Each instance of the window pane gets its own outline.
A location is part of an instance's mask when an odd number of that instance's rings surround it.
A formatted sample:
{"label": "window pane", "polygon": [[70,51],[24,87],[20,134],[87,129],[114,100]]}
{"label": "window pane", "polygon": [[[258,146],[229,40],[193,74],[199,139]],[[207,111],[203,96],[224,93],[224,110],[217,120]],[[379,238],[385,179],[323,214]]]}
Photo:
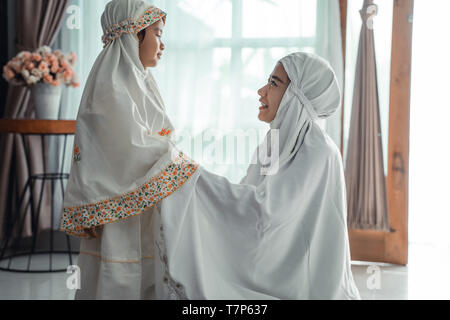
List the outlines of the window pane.
{"label": "window pane", "polygon": [[245,38],[258,38],[273,37],[277,38],[284,37],[314,37],[316,32],[316,12],[317,0],[275,0],[271,1],[265,0],[246,0],[241,3],[243,3],[243,36]]}
{"label": "window pane", "polygon": [[[231,0],[177,0],[177,7],[185,13],[191,16],[192,18],[202,22],[203,27],[210,29],[213,37],[216,38],[230,38],[232,31],[232,7]],[[168,2],[173,2],[173,0],[169,0]]]}
{"label": "window pane", "polygon": [[156,78],[167,107],[167,112],[176,128],[194,130],[195,135],[208,127],[222,128],[232,121],[228,116],[231,103],[231,89],[230,70],[231,48],[211,48],[198,50],[190,48],[172,48],[165,53],[164,59],[158,67],[151,70]]}

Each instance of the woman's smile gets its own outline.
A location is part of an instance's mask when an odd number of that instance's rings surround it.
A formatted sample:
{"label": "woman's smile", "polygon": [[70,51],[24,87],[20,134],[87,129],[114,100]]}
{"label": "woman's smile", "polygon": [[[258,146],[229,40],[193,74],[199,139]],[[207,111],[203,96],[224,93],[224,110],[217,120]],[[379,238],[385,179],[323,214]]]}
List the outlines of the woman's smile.
{"label": "woman's smile", "polygon": [[290,80],[282,64],[278,63],[265,86],[259,89],[258,93],[260,97],[259,102],[262,104],[258,107],[260,111],[258,115],[259,120],[264,122],[269,123],[274,119],[276,115],[283,96],[290,82]]}
{"label": "woman's smile", "polygon": [[261,110],[269,109],[267,108],[269,107],[268,104],[261,99],[259,101],[261,104],[259,108]]}

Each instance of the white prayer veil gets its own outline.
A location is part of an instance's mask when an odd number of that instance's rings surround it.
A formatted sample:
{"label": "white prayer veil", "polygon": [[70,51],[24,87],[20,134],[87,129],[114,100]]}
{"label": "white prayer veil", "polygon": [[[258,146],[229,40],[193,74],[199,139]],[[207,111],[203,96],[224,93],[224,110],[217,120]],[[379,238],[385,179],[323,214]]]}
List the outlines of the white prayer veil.
{"label": "white prayer veil", "polygon": [[173,140],[174,128],[165,111],[165,107],[158,88],[150,70],[144,67],[139,57],[137,33],[166,16],[163,11],[141,0],[113,0],[107,4],[101,19],[104,34],[102,38],[105,47],[96,60],[86,83],[77,118],[73,158],[68,184],[65,192],[63,213],[61,219],[61,231],[80,237],[88,237],[84,230],[140,214],[179,188],[196,169],[197,165],[181,153],[175,152],[176,148]]}
{"label": "white prayer veil", "polygon": [[[168,282],[161,284],[156,296],[183,299],[248,299],[252,300],[269,299],[361,299],[352,275],[349,243],[346,221],[346,204],[345,183],[341,156],[338,147],[314,120],[330,116],[340,105],[340,92],[334,72],[328,63],[316,55],[305,53],[296,53],[280,59],[291,81],[282,100],[268,136],[279,130],[279,170],[272,170],[273,164],[261,176],[262,163],[251,165],[246,176],[240,184],[232,184],[225,178],[212,173],[201,166],[177,192],[161,201],[161,210],[155,217],[165,243],[162,247],[161,265],[165,264]],[[271,151],[271,160],[277,163],[275,145]]]}
{"label": "white prayer veil", "polygon": [[[267,175],[276,174],[279,168],[288,163],[298,151],[302,144],[305,136],[309,130],[313,121],[331,116],[339,107],[341,103],[341,93],[336,76],[329,62],[317,55],[303,52],[299,52],[288,55],[279,61],[283,66],[291,82],[288,87],[283,97],[275,118],[270,124],[271,129],[262,143],[254,154],[252,162],[257,164],[250,165],[246,176],[241,182],[256,185]],[[277,136],[273,133],[277,129]]]}

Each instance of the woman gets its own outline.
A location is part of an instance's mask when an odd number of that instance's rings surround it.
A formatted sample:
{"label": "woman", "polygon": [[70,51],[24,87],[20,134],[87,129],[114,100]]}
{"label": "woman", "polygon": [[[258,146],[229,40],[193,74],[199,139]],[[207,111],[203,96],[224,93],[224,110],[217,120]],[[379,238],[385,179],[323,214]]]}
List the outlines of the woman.
{"label": "woman", "polygon": [[227,179],[213,174],[200,167],[179,190],[161,202],[161,206],[155,209],[154,219],[156,243],[161,243],[156,265],[160,275],[165,274],[164,281],[156,280],[156,297],[167,299],[361,299],[352,277],[346,219],[346,200],[343,168],[339,150],[328,135],[319,127],[315,120],[329,117],[339,107],[341,100],[340,90],[334,73],[329,63],[314,54],[294,53],[280,60],[265,86],[258,91],[261,103],[259,119],[269,123],[271,128],[258,152],[258,156],[239,185],[231,184]]}
{"label": "woman", "polygon": [[166,17],[165,13],[141,0],[113,0],[107,4],[101,19],[104,48],[97,58],[89,75],[83,94],[77,118],[72,166],[64,198],[64,207],[61,219],[61,231],[82,238],[78,263],[81,273],[81,288],[76,295],[76,299],[151,299],[151,292],[147,290],[152,284],[153,253],[153,247],[142,241],[141,234],[147,236],[151,215],[145,214],[162,199],[177,190],[197,170],[197,164],[175,150],[173,139],[174,129],[165,111],[165,107],[157,85],[148,67],[156,67],[164,50],[161,36]]}

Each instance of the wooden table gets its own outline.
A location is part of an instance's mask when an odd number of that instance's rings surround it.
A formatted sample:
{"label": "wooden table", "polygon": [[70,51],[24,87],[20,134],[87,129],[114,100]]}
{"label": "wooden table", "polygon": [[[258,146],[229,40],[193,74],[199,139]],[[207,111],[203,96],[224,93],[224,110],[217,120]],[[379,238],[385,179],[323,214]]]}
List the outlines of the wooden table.
{"label": "wooden table", "polygon": [[75,134],[76,121],[68,120],[39,120],[17,119],[0,119],[0,133],[8,133],[31,134]]}
{"label": "wooden table", "polygon": [[[61,184],[62,200],[64,197],[64,180],[68,180],[69,174],[63,172],[67,141],[68,136],[75,135],[76,121],[66,120],[39,120],[17,119],[0,119],[0,134],[12,134],[20,136],[25,149],[28,178],[19,198],[15,197],[16,201],[16,208],[15,212],[6,212],[5,221],[6,229],[5,239],[0,248],[0,262],[9,259],[7,267],[0,266],[0,270],[6,271],[39,273],[46,272],[67,272],[67,265],[63,268],[57,269],[53,268],[52,258],[53,254],[68,254],[69,258],[69,265],[73,265],[72,254],[77,254],[78,252],[72,250],[71,239],[67,234],[63,234],[58,230],[53,230],[55,184],[59,181]],[[39,216],[41,212],[41,204],[45,183],[48,179],[51,183],[51,211],[50,215],[51,219],[49,235],[49,249],[42,251],[36,251],[36,244],[38,239],[39,229]],[[46,172],[46,164],[49,159],[46,149],[46,136],[59,136],[64,138],[64,148],[60,172]],[[26,142],[26,138],[30,139],[30,136],[41,136],[42,149],[43,173],[31,174],[31,154]],[[21,245],[23,241],[22,235],[28,210],[31,210],[31,226],[32,234],[31,245],[27,248],[25,252],[18,252],[22,249]],[[40,269],[30,268],[31,257],[38,254],[49,254],[49,268],[44,270]],[[34,209],[33,192],[34,185],[37,180],[42,180],[41,187],[39,194],[39,204],[36,210]],[[11,262],[23,256],[28,256],[27,268],[15,268],[11,267]],[[66,249],[62,250],[55,250],[54,245],[54,235],[58,235],[66,239]],[[29,194],[29,200],[25,199],[25,194]],[[23,205],[28,202],[23,211],[21,210]],[[60,244],[65,241],[60,241],[56,244]]]}

